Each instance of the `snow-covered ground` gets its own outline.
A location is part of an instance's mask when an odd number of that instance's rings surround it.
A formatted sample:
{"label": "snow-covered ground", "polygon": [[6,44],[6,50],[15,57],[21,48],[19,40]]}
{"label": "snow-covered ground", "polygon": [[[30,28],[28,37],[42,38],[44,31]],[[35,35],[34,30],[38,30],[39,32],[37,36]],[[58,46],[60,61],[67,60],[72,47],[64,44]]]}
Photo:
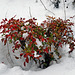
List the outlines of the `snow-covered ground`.
{"label": "snow-covered ground", "polygon": [[[61,7],[57,9],[53,7],[55,6],[50,2],[48,1],[50,0],[42,0],[48,10],[52,11],[50,12],[46,10],[45,9],[41,2],[39,1],[41,0],[38,0],[37,4],[36,1],[37,0],[0,0],[0,21],[4,18],[8,18],[8,19],[16,15],[15,19],[16,18],[25,17],[26,19],[31,18],[30,14],[31,12],[32,17],[33,17],[37,18],[37,22],[39,23],[46,19],[46,17],[47,15],[56,17],[56,18],[60,17],[64,19],[65,19],[64,11],[64,5],[63,0],[61,0],[60,6]],[[16,65],[20,65],[20,66],[15,66],[13,67],[12,68],[13,64],[10,59],[8,55],[7,54],[7,46],[3,46],[2,42],[0,40],[0,75],[50,75],[48,74],[53,75],[75,75],[75,51],[72,51],[74,52],[70,55],[67,54],[69,53],[67,53],[69,49],[67,44],[66,48],[65,45],[62,50],[63,54],[63,57],[61,58],[59,63],[57,65],[56,63],[45,69],[38,71],[31,70],[27,71],[21,69],[23,68],[20,67],[23,64],[19,63],[23,60],[17,60],[13,57],[12,61],[13,59],[15,64]],[[68,8],[65,8],[66,10],[66,18],[68,18],[75,15],[75,8],[72,4],[72,1],[74,0],[67,0],[66,4],[65,2],[65,7],[67,7],[68,4]],[[75,35],[75,26],[73,27],[72,28],[74,32],[74,37]],[[72,20],[75,24],[75,18],[74,18]],[[10,48],[11,50],[11,46],[10,44]],[[9,63],[8,61],[9,59]],[[54,13],[51,13],[52,12]]]}

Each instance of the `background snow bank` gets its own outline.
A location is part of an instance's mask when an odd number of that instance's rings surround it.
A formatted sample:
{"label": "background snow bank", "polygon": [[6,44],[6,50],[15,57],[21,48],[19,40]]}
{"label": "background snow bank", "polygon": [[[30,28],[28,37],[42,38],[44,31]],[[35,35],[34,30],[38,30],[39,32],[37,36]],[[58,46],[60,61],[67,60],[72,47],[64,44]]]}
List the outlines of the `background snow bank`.
{"label": "background snow bank", "polygon": [[[34,3],[37,1],[35,0],[0,0],[0,22],[4,17],[5,19],[5,17],[9,19],[10,18],[16,15],[15,19],[16,18],[25,17],[26,19],[31,18],[29,13],[29,9],[30,7],[32,17],[34,17],[38,19],[37,22],[39,23],[46,19],[46,15],[55,16],[56,18],[60,17],[64,19],[64,9],[63,0],[61,0],[60,7],[61,8],[56,9],[53,4],[48,2],[50,0],[42,0],[44,3],[47,9],[48,9],[54,13],[56,14],[54,15],[51,13],[45,10],[43,6],[40,1],[41,0],[38,0],[38,3]],[[70,55],[73,57],[68,57],[69,55],[67,53],[69,49],[67,44],[66,48],[64,45],[63,49],[60,50],[63,51],[63,57],[60,61],[60,63],[52,65],[46,69],[38,71],[31,70],[27,71],[22,70],[21,67],[17,66],[16,66],[12,68],[9,67],[12,67],[13,64],[10,59],[7,55],[7,46],[3,46],[2,42],[0,40],[0,75],[50,75],[48,74],[55,75],[75,75],[75,51]],[[66,7],[66,17],[68,18],[75,15],[75,9],[72,5],[72,1],[74,0],[67,0],[66,5],[66,6],[69,5],[67,9]],[[19,63],[23,61],[23,59],[21,60],[16,60],[13,55],[15,54],[12,54],[13,58],[12,60],[14,61],[15,65],[24,65],[21,63]],[[73,27],[72,28],[74,32],[74,37],[75,35],[75,26]],[[71,20],[73,21],[74,22],[75,22],[75,18]],[[11,44],[10,47],[10,51],[12,50],[11,48]],[[9,66],[4,65],[6,64]],[[2,63],[3,61],[4,63],[4,64]],[[9,63],[8,61],[9,59]]]}

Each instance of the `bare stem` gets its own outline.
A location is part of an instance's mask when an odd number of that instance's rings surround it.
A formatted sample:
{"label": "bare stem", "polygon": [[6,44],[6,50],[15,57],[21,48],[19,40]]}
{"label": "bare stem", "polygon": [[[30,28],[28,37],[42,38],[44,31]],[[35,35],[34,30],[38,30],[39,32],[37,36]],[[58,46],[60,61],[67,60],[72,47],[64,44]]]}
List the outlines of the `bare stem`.
{"label": "bare stem", "polygon": [[64,15],[66,21],[66,12],[65,5],[65,1],[63,0],[64,6]]}
{"label": "bare stem", "polygon": [[29,10],[30,18],[32,18],[31,12],[31,8],[29,6]]}
{"label": "bare stem", "polygon": [[44,7],[45,9],[46,10],[54,15],[55,15],[55,14],[46,8],[46,7],[42,1],[43,0],[40,0],[40,1]]}

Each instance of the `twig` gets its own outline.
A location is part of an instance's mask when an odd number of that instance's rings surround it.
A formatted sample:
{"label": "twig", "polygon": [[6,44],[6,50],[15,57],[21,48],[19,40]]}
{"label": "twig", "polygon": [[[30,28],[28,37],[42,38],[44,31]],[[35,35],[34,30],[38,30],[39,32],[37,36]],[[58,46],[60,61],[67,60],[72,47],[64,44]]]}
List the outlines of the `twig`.
{"label": "twig", "polygon": [[54,13],[47,9],[43,2],[41,1],[43,0],[40,0],[40,1],[44,7],[46,11],[47,10],[49,12],[51,12],[54,16],[55,14]]}
{"label": "twig", "polygon": [[30,6],[29,9],[30,18],[32,18]]}
{"label": "twig", "polygon": [[50,0],[50,3],[51,1],[54,5],[54,2]]}
{"label": "twig", "polygon": [[45,9],[46,11],[47,9],[43,2],[41,1],[43,0],[40,0],[40,1],[44,7]]}
{"label": "twig", "polygon": [[8,10],[7,10],[5,14],[5,18],[6,18]]}
{"label": "twig", "polygon": [[63,0],[64,6],[64,15],[66,21],[66,12],[65,5],[65,1]]}

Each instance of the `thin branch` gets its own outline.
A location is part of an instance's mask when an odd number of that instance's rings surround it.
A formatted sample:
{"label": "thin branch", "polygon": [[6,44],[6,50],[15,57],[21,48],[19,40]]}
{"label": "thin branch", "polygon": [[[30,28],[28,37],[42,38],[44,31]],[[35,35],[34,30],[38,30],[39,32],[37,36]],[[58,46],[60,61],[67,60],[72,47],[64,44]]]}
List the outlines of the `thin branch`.
{"label": "thin branch", "polygon": [[51,1],[54,5],[56,3],[50,0],[50,3]]}
{"label": "thin branch", "polygon": [[56,4],[50,0],[49,1],[53,4],[49,5],[50,6],[54,4]]}
{"label": "thin branch", "polygon": [[29,6],[29,10],[30,18],[32,18],[31,12],[31,8]]}
{"label": "thin branch", "polygon": [[7,16],[8,9],[5,14],[5,19]]}
{"label": "thin branch", "polygon": [[54,15],[55,15],[55,14],[46,8],[46,7],[42,1],[43,0],[40,0],[40,1],[44,7],[45,9],[46,10]]}
{"label": "thin branch", "polygon": [[63,0],[64,6],[64,15],[66,21],[66,12],[65,5],[65,1]]}
{"label": "thin branch", "polygon": [[47,9],[43,2],[41,1],[43,0],[40,0],[40,1],[44,7],[45,9],[46,11]]}

